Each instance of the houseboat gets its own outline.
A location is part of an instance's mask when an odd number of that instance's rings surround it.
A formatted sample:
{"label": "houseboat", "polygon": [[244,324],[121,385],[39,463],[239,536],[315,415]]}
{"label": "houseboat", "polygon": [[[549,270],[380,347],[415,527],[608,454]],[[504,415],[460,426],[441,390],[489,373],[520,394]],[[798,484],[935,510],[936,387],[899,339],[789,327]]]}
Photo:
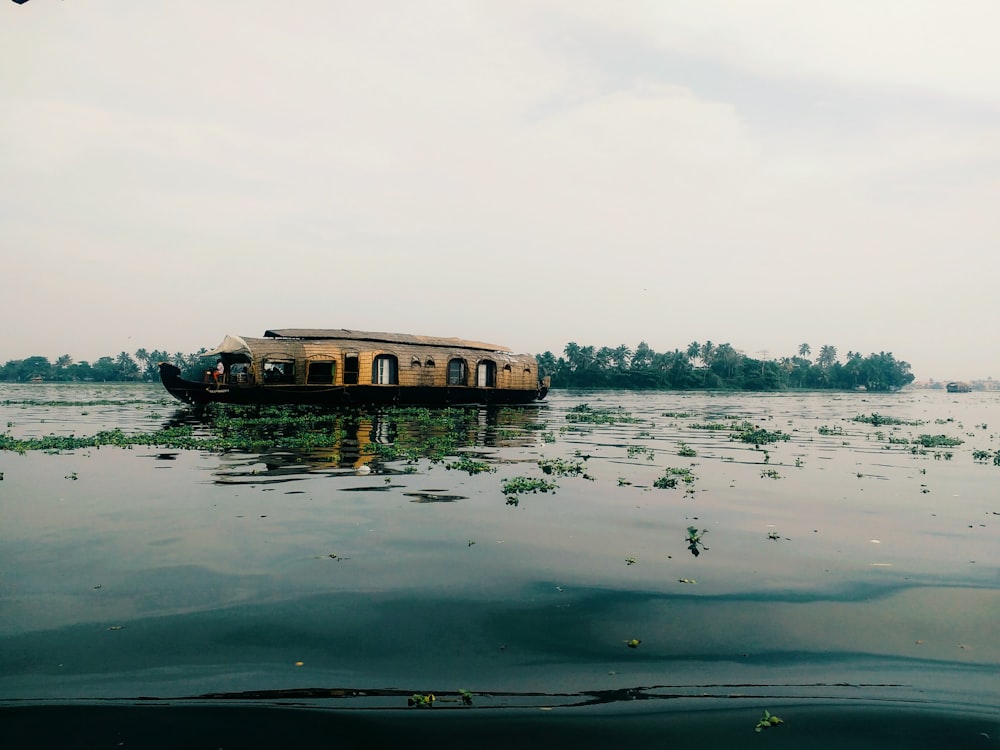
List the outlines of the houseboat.
{"label": "houseboat", "polygon": [[183,379],[179,367],[165,362],[159,364],[161,381],[169,394],[190,404],[224,403],[247,404],[305,404],[331,406],[358,404],[452,405],[469,404],[524,404],[545,398],[550,378],[539,379],[537,361],[533,355],[513,354],[507,347],[462,339],[335,329],[278,329],[265,331],[262,338],[227,335],[220,345],[203,355],[217,357],[216,368],[205,372],[201,382]]}
{"label": "houseboat", "polygon": [[968,383],[956,381],[947,383],[946,390],[949,393],[966,393],[971,392],[971,387]]}

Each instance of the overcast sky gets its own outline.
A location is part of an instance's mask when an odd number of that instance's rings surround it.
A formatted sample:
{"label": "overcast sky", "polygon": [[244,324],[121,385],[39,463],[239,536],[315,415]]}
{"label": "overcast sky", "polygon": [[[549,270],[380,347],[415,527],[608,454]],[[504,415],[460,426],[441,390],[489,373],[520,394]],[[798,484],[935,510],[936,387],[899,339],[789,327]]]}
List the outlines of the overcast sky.
{"label": "overcast sky", "polygon": [[1000,218],[1000,4],[993,0],[746,0],[358,2],[354,0],[139,2],[132,0],[2,0],[0,6],[0,247],[2,266],[0,361],[68,353],[78,361],[141,348],[188,352],[218,344],[226,333],[256,336],[274,327],[336,327],[463,337],[505,344],[519,351],[561,353],[566,343],[684,350],[691,341],[727,343],[753,357],[793,356],[801,343],[869,353],[887,350],[911,364],[918,380],[999,376]]}

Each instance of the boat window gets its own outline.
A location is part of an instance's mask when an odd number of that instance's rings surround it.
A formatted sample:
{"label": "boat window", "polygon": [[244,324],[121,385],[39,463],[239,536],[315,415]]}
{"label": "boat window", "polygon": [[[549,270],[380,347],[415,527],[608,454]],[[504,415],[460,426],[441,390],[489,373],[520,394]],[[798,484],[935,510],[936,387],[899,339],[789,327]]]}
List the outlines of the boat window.
{"label": "boat window", "polygon": [[421,367],[421,362],[418,356],[412,356],[411,361],[411,367]]}
{"label": "boat window", "polygon": [[265,359],[263,365],[264,382],[267,384],[287,384],[295,382],[294,367],[294,361],[276,361]]}
{"label": "boat window", "polygon": [[372,382],[376,384],[383,384],[394,385],[398,384],[397,365],[397,356],[388,354],[380,354],[374,358],[372,370]]}
{"label": "boat window", "polygon": [[477,387],[496,387],[496,365],[493,361],[487,360],[479,361],[477,368],[476,383]]}
{"label": "boat window", "polygon": [[448,377],[447,379],[448,385],[467,385],[466,367],[467,367],[465,360],[456,358],[449,361],[448,366]]}
{"label": "boat window", "polygon": [[511,366],[508,362],[507,364],[505,364],[503,369],[504,369],[505,372],[511,372],[512,370]]}
{"label": "boat window", "polygon": [[359,381],[359,358],[357,354],[350,354],[345,356],[344,373],[344,385],[357,384]]}
{"label": "boat window", "polygon": [[435,367],[435,362],[432,358],[428,358],[425,363],[425,366],[430,367]]}
{"label": "boat window", "polygon": [[307,384],[332,384],[335,380],[335,361],[313,361],[308,363],[307,380]]}

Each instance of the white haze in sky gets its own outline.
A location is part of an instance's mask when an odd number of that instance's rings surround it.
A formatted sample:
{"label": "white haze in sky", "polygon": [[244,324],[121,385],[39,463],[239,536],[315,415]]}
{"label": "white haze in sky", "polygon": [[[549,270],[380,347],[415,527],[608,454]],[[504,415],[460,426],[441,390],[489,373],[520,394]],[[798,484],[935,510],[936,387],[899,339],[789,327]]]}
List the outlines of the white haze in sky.
{"label": "white haze in sky", "polygon": [[997,328],[1000,219],[1000,4],[993,0],[744,0],[358,2],[354,0],[139,2],[132,0],[3,1],[0,5],[0,253],[2,264],[0,361],[68,353],[78,361],[142,348],[189,352],[218,344],[226,333],[255,335],[274,327],[341,327],[475,338],[530,352],[561,352],[565,344],[685,349],[691,341],[727,343],[753,357],[793,356],[801,343],[869,353],[885,350],[910,363],[918,380],[1000,376]]}

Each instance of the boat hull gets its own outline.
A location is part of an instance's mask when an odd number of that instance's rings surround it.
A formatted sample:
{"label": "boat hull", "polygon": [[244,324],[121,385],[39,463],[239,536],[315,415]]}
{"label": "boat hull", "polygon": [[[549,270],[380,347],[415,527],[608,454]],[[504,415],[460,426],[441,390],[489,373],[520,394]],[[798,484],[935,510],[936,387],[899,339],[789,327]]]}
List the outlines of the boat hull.
{"label": "boat hull", "polygon": [[476,404],[510,405],[531,403],[545,397],[548,389],[544,386],[534,389],[507,389],[461,386],[412,386],[356,384],[343,386],[290,384],[228,384],[200,383],[180,378],[180,369],[170,363],[160,363],[161,383],[170,394],[181,401],[195,405],[219,403],[252,405],[269,404],[297,404],[329,407],[359,405],[417,405],[438,406]]}

